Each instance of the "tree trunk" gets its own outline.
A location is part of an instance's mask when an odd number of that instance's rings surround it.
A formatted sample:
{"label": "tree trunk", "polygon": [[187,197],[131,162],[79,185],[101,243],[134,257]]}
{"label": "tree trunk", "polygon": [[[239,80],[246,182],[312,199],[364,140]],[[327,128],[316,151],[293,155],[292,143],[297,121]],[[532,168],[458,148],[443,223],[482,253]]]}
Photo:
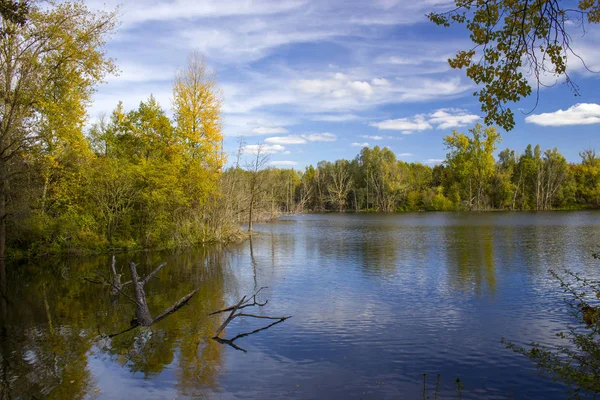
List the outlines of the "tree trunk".
{"label": "tree trunk", "polygon": [[134,296],[136,303],[136,307],[135,316],[139,324],[143,326],[150,326],[154,322],[147,305],[146,300],[146,296],[144,290],[144,282],[140,281],[140,279],[137,273],[136,267],[135,263],[129,263],[131,278],[134,290]]}
{"label": "tree trunk", "polygon": [[253,215],[254,197],[254,193],[252,193],[251,196],[249,211],[248,230],[248,232],[252,232],[253,228]]}
{"label": "tree trunk", "polygon": [[[0,259],[4,261],[6,242],[6,226],[7,212],[6,208],[7,198],[6,193],[7,189],[6,184],[7,179],[6,166],[4,165],[0,165]],[[4,164],[4,162],[0,159],[0,163]],[[4,268],[4,264],[2,262],[2,268]]]}

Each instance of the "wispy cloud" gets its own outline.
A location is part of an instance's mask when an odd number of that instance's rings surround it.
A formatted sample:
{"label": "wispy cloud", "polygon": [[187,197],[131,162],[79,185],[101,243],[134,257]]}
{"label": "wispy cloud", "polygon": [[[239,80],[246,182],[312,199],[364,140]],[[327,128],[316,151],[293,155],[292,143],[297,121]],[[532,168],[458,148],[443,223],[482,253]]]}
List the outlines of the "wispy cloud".
{"label": "wispy cloud", "polygon": [[480,119],[480,116],[469,113],[465,110],[453,108],[447,108],[445,109],[440,109],[430,114],[429,115],[429,122],[436,125],[437,129],[447,129],[467,126],[474,123]]}
{"label": "wispy cloud", "polygon": [[385,140],[389,140],[400,139],[394,136],[384,135],[360,135],[359,137],[366,139],[378,141]]}
{"label": "wispy cloud", "polygon": [[446,160],[442,159],[435,159],[431,158],[424,161],[427,164],[440,164],[444,162]]}
{"label": "wispy cloud", "polygon": [[353,121],[359,119],[358,115],[352,114],[326,114],[324,115],[315,115],[311,117],[311,119],[316,121],[333,122],[342,122]]}
{"label": "wispy cloud", "polygon": [[284,146],[276,144],[273,145],[269,144],[252,144],[250,145],[245,145],[242,149],[245,154],[257,154],[260,149],[261,154],[287,154]]}
{"label": "wispy cloud", "polygon": [[600,104],[590,103],[579,103],[565,110],[560,109],[554,112],[531,115],[525,118],[525,122],[545,126],[556,126],[579,125],[600,124]]}
{"label": "wispy cloud", "polygon": [[281,166],[293,166],[298,165],[298,162],[294,161],[291,161],[286,160],[282,161],[272,161],[271,160],[270,165]]}
{"label": "wispy cloud", "polygon": [[426,130],[433,129],[433,127],[426,119],[425,115],[420,114],[410,118],[401,118],[374,123],[369,124],[381,130],[397,130],[402,131],[403,134],[409,134],[415,131],[422,131]]}
{"label": "wispy cloud", "polygon": [[272,137],[265,139],[265,142],[271,144],[290,145],[299,144],[303,144],[307,143],[307,140],[299,136],[291,135],[290,136],[278,137]]}
{"label": "wispy cloud", "polygon": [[289,132],[285,128],[281,127],[266,127],[263,126],[255,128],[251,131],[255,134],[261,135],[272,134],[278,134],[285,133]]}
{"label": "wispy cloud", "polygon": [[403,134],[410,134],[416,131],[423,131],[433,129],[434,125],[438,129],[446,129],[466,126],[475,122],[482,117],[469,113],[465,110],[453,108],[446,108],[444,109],[439,109],[429,114],[419,114],[406,118],[401,118],[372,123],[370,125],[376,127],[381,130],[395,130],[402,131]]}
{"label": "wispy cloud", "polygon": [[406,153],[401,153],[397,155],[400,157],[409,157],[413,156],[413,154],[411,153],[404,152]]}
{"label": "wispy cloud", "polygon": [[302,135],[303,138],[309,141],[314,142],[334,142],[337,140],[337,136],[334,134],[328,132],[325,132],[321,133],[314,133],[306,134]]}
{"label": "wispy cloud", "polygon": [[369,147],[369,143],[367,142],[361,143],[357,142],[353,142],[352,144],[351,142],[351,146],[355,147],[359,147],[363,148],[365,147]]}

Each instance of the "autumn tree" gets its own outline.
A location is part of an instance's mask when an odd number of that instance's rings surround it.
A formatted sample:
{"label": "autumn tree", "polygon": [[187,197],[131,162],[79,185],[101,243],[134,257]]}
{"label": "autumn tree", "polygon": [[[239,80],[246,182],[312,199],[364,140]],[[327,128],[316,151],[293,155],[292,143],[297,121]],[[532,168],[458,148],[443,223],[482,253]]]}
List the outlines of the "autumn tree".
{"label": "autumn tree", "polygon": [[600,23],[600,2],[589,0],[581,0],[577,2],[567,2],[556,0],[495,0],[491,1],[475,0],[455,0],[451,11],[440,13],[431,13],[427,16],[434,23],[447,27],[453,24],[464,24],[470,32],[470,38],[474,45],[472,49],[459,51],[449,62],[452,68],[465,69],[468,77],[481,86],[475,93],[485,114],[485,123],[489,125],[496,124],[508,131],[514,127],[514,116],[507,104],[517,101],[532,94],[532,88],[526,73],[533,75],[537,94],[544,75],[550,75],[564,80],[575,94],[579,96],[579,88],[571,79],[568,60],[584,61],[573,51],[571,31],[578,29],[578,34],[585,33],[585,25]]}
{"label": "autumn tree", "polygon": [[486,194],[485,189],[494,173],[495,160],[493,154],[501,137],[494,127],[484,127],[480,124],[476,124],[475,128],[469,129],[470,137],[454,130],[452,135],[447,136],[444,141],[449,152],[446,159],[447,164],[455,173],[461,188],[461,197],[465,202],[468,209],[480,210],[486,207]]}
{"label": "autumn tree", "polygon": [[595,208],[600,207],[600,159],[594,149],[587,149],[579,153],[581,159],[581,163],[572,166],[572,170],[576,180],[576,191],[577,201]]}
{"label": "autumn tree", "polygon": [[189,57],[187,66],[176,73],[173,89],[173,109],[177,127],[176,131],[178,144],[191,154],[202,159],[205,167],[215,170],[220,170],[224,162],[222,150],[221,103],[221,94],[217,85],[216,75],[208,70],[205,59],[197,52],[193,52]]}
{"label": "autumn tree", "polygon": [[[74,151],[85,149],[82,132],[85,115],[85,108],[89,101],[95,84],[114,69],[112,62],[105,57],[104,47],[107,36],[115,27],[115,13],[90,12],[81,1],[48,4],[34,0],[26,2],[2,2],[2,34],[0,38],[0,72],[3,79],[0,85],[0,96],[2,103],[0,110],[0,258],[4,258],[7,224],[11,224],[12,206],[17,203],[8,200],[20,198],[24,191],[14,185],[14,180],[32,167],[31,154],[42,154],[47,170],[56,167],[63,157],[71,157]],[[8,9],[3,6],[10,3],[17,6]],[[52,172],[47,172],[45,179],[49,182]],[[14,16],[6,19],[7,12]]]}

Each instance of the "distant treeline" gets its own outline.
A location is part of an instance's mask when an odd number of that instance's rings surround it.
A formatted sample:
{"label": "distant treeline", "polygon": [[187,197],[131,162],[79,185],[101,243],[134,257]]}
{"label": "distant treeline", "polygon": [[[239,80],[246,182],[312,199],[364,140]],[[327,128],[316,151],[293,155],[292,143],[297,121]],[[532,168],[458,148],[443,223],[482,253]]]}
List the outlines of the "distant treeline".
{"label": "distant treeline", "polygon": [[[521,155],[507,148],[493,157],[501,138],[495,128],[477,125],[466,134],[454,132],[443,140],[448,151],[445,161],[439,165],[432,166],[398,160],[390,149],[377,147],[365,148],[352,160],[323,161],[300,172],[290,169],[267,169],[259,172],[261,185],[255,206],[259,213],[274,215],[278,212],[361,211],[395,212],[410,211],[495,210],[540,210],[596,208],[600,207],[600,160],[593,149],[582,150],[580,163],[568,163],[556,148],[545,150],[530,144]],[[239,189],[247,186],[254,173],[234,166],[225,172],[224,179],[242,181],[247,184],[238,184]],[[230,194],[232,200],[248,198],[247,189]],[[244,210],[245,201],[234,201]]]}

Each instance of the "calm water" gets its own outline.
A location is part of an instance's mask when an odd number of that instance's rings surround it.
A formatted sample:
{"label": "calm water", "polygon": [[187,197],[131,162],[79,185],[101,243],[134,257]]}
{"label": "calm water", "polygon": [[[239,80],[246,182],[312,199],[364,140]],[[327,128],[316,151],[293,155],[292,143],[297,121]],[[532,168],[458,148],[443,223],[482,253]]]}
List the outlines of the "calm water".
{"label": "calm water", "polygon": [[[127,281],[126,262],[137,261],[146,272],[164,260],[169,263],[147,287],[148,304],[155,315],[197,286],[201,289],[189,305],[150,328],[138,328],[110,339],[99,339],[99,333],[110,334],[126,329],[135,309],[125,297],[111,298],[110,288],[86,282],[83,278],[109,273],[109,257],[46,261],[32,265],[8,265],[8,299],[2,310],[4,335],[0,340],[0,398],[54,398],[145,399],[192,398],[223,399],[313,398],[334,399],[422,399],[423,373],[427,373],[430,399],[438,372],[440,376],[440,398],[457,398],[454,378],[461,377],[464,399],[563,399],[565,387],[537,376],[529,361],[503,348],[501,337],[523,344],[533,340],[550,345],[569,318],[557,284],[546,270],[568,268],[599,278],[600,268],[590,255],[599,246],[600,212],[555,213],[486,213],[482,214],[434,213],[390,215],[303,215],[256,227],[261,233],[251,241],[224,249],[213,248],[181,253],[143,253],[118,255],[117,264]],[[270,302],[254,313],[276,316],[293,315],[292,319],[235,342],[245,353],[210,339],[223,319],[206,314],[231,304],[262,286],[268,286],[259,297]],[[239,318],[230,324],[222,336],[229,337],[263,327],[265,321]]]}

